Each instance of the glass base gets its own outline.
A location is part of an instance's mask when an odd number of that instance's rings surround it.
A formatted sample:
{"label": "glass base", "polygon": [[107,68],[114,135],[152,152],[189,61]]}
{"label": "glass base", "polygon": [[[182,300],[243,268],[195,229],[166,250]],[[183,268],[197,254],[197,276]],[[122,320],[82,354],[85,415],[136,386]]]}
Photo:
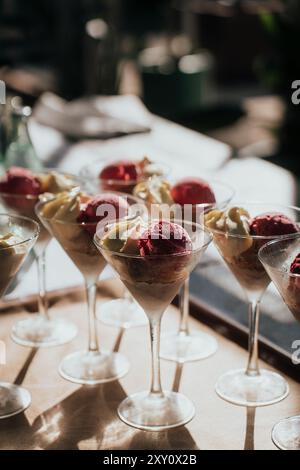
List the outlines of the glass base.
{"label": "glass base", "polygon": [[8,418],[18,414],[22,412],[28,408],[31,403],[31,396],[29,392],[25,389],[21,387],[11,384],[3,382],[0,382],[0,419]]}
{"label": "glass base", "polygon": [[113,381],[122,377],[129,371],[129,363],[126,357],[118,353],[78,351],[64,358],[59,367],[59,372],[62,377],[72,382],[83,384],[93,385]]}
{"label": "glass base", "polygon": [[259,375],[255,376],[246,375],[245,370],[241,369],[242,370],[233,370],[221,376],[217,382],[215,388],[216,393],[223,399],[231,403],[242,406],[253,407],[266,406],[282,401],[289,393],[289,387],[286,381],[279,374],[265,370],[261,370]]}
{"label": "glass base", "polygon": [[279,449],[284,450],[300,450],[300,415],[298,416],[291,417],[282,420],[275,425],[272,431],[272,439],[274,443]]}
{"label": "glass base", "polygon": [[183,395],[175,392],[164,392],[163,396],[150,395],[149,392],[142,392],[130,396],[121,403],[118,409],[118,414],[121,420],[133,427],[144,430],[151,431],[160,431],[181,426],[189,422],[195,416],[195,409],[193,403]]}
{"label": "glass base", "polygon": [[18,322],[13,326],[11,334],[12,340],[23,346],[32,347],[49,347],[64,344],[70,342],[77,334],[77,327],[73,323],[61,318],[48,320],[38,315],[33,316]]}
{"label": "glass base", "polygon": [[100,311],[97,315],[97,318],[103,323],[115,327],[122,328],[126,328],[144,326],[148,324],[147,318],[142,308],[138,306],[135,302],[125,298],[123,299],[116,299],[105,303],[101,306]]}
{"label": "glass base", "polygon": [[189,334],[179,333],[174,333],[163,335],[161,340],[160,357],[166,360],[173,361],[180,363],[205,359],[212,355],[217,351],[218,345],[216,340],[211,336],[207,334],[199,332],[193,332]]}

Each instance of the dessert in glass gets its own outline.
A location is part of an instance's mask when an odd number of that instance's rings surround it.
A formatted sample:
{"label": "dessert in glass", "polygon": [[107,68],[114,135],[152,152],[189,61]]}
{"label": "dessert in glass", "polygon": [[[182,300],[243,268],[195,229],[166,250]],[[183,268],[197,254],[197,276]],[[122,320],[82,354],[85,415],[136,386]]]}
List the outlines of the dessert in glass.
{"label": "dessert in glass", "polygon": [[[33,347],[48,347],[66,343],[72,340],[77,335],[77,327],[71,322],[62,318],[53,318],[49,317],[46,289],[45,255],[48,244],[51,239],[50,233],[43,227],[41,227],[40,234],[33,251],[34,257],[36,262],[38,273],[39,292],[38,299],[38,314],[17,322],[13,327],[12,332],[12,338],[15,342],[24,346]],[[79,180],[74,176],[60,173],[56,170],[45,170],[41,173],[33,173],[32,171],[18,167],[12,167],[0,178],[0,203],[4,208],[8,212],[38,220],[35,211],[35,206],[40,199],[52,197],[55,194],[79,186]]]}
{"label": "dessert in glass", "polygon": [[[264,267],[277,288],[287,306],[298,322],[300,322],[300,233],[280,240],[276,240],[268,243],[261,248],[259,252],[259,258]],[[274,427],[272,431],[272,440],[277,447],[283,450],[300,450],[300,414],[297,416],[289,417],[278,422]]]}
{"label": "dessert in glass", "polygon": [[[1,267],[0,280],[0,298],[2,298],[10,284],[19,270],[29,252],[38,238],[39,232],[39,225],[34,221],[24,217],[14,216],[6,214],[0,214],[0,263]],[[22,387],[8,383],[0,381],[0,419],[6,418],[17,414],[23,411],[30,405],[31,401],[30,393]]]}
{"label": "dessert in glass", "polygon": [[75,352],[64,358],[59,367],[60,374],[67,380],[83,384],[96,384],[111,381],[123,376],[128,371],[129,365],[127,359],[119,353],[100,351],[97,335],[95,315],[96,311],[96,284],[101,273],[106,265],[106,261],[101,255],[93,243],[93,238],[96,231],[97,224],[102,221],[126,218],[136,211],[142,210],[141,204],[136,206],[136,198],[126,195],[122,196],[117,193],[104,193],[93,196],[88,195],[77,189],[70,192],[62,193],[50,201],[40,202],[36,209],[41,221],[57,240],[83,276],[87,295],[89,335],[88,349]]}
{"label": "dessert in glass", "polygon": [[223,210],[213,210],[205,216],[206,227],[213,233],[213,240],[221,255],[243,290],[246,298],[249,303],[249,356],[246,369],[232,370],[221,376],[217,382],[215,390],[220,397],[227,401],[237,405],[254,407],[269,405],[283,400],[289,393],[288,383],[277,373],[259,368],[258,357],[259,306],[264,293],[270,282],[270,278],[258,258],[258,251],[267,242],[276,239],[281,239],[290,234],[299,233],[299,228],[296,222],[299,218],[300,212],[298,208],[260,202],[242,202]]}
{"label": "dessert in glass", "polygon": [[[156,177],[144,182],[139,183],[134,190],[134,194],[145,202],[149,209],[155,213],[155,205],[159,214],[165,214],[171,210],[175,217],[183,218],[189,221],[200,222],[204,213],[210,210],[217,205],[225,208],[235,194],[231,187],[224,183],[212,180],[209,182],[200,178],[192,177],[188,177],[177,181],[173,184],[165,179]],[[195,361],[204,359],[215,353],[217,349],[217,342],[214,337],[208,334],[189,329],[189,276],[183,285],[179,295],[180,321],[178,331],[169,333],[162,336],[161,351],[161,358],[182,363],[189,361]]]}
{"label": "dessert in glass", "polygon": [[[108,191],[114,191],[132,194],[134,188],[139,182],[148,180],[156,176],[166,176],[169,172],[169,166],[160,163],[152,161],[147,157],[139,159],[134,159],[130,158],[122,159],[115,159],[111,158],[99,159],[81,169],[81,175],[90,185],[91,192]],[[143,326],[147,324],[147,320],[141,308],[134,300],[125,287],[122,298],[116,299],[103,304],[98,316],[99,320],[106,324],[120,328],[126,328]]]}
{"label": "dessert in glass", "polygon": [[118,273],[122,281],[145,312],[149,320],[152,357],[152,375],[150,391],[138,393],[128,397],[120,405],[118,409],[119,417],[127,424],[140,429],[152,431],[159,431],[183,425],[192,419],[195,411],[192,402],[182,394],[163,390],[161,385],[159,352],[160,344],[160,328],[162,315],[173,299],[206,248],[211,240],[211,235],[197,224],[175,220],[169,221],[160,219],[146,222],[139,220],[116,223],[98,229],[95,236],[95,243],[106,260]]}

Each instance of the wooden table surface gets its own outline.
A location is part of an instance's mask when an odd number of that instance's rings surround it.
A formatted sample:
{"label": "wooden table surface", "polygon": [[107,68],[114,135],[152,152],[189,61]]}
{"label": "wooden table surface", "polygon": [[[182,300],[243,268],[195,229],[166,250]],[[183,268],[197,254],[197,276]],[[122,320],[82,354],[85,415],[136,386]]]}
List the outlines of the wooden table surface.
{"label": "wooden table surface", "polygon": [[[82,289],[78,289],[52,299],[52,314],[68,317],[78,324],[80,333],[74,341],[66,345],[48,349],[32,350],[14,344],[8,336],[13,323],[26,315],[33,308],[30,303],[24,306],[1,307],[1,322],[0,339],[5,340],[7,347],[7,365],[1,367],[1,379],[25,385],[32,393],[32,406],[23,414],[0,422],[0,449],[143,449],[235,449],[274,449],[270,436],[272,426],[281,418],[300,413],[300,385],[287,378],[290,385],[290,396],[281,403],[267,407],[249,410],[226,403],[217,397],[214,391],[214,384],[221,374],[231,368],[244,367],[247,352],[195,320],[191,320],[192,326],[215,335],[219,343],[219,348],[215,356],[204,361],[185,364],[182,368],[171,362],[162,361],[162,380],[164,388],[178,390],[187,395],[196,404],[196,416],[187,426],[160,433],[140,431],[127,426],[118,419],[116,411],[118,405],[128,394],[149,388],[150,377],[150,347],[147,327],[128,329],[124,334],[116,329],[99,324],[99,335],[103,347],[118,350],[129,358],[131,365],[129,373],[121,380],[98,386],[80,386],[67,382],[58,375],[57,366],[64,355],[86,346],[87,318]],[[106,281],[100,284],[98,308],[101,308],[101,301],[120,293],[118,281]],[[178,312],[172,305],[163,318],[163,332],[176,329],[178,322]]]}

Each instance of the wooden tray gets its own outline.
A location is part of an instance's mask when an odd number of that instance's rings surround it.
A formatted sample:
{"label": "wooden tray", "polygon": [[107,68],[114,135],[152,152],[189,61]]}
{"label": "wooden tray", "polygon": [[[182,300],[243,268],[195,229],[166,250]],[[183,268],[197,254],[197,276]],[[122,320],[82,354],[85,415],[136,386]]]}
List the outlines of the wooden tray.
{"label": "wooden tray", "polygon": [[[13,323],[35,309],[35,299],[23,299],[22,303],[1,304],[0,318],[1,322],[0,338],[7,343],[7,365],[1,367],[1,379],[25,385],[32,393],[32,405],[24,414],[0,422],[0,449],[177,449],[274,449],[270,436],[273,424],[284,417],[299,413],[300,385],[288,377],[291,391],[290,396],[282,402],[273,406],[250,410],[228,404],[217,397],[214,391],[214,385],[218,377],[228,369],[245,366],[247,352],[242,348],[213,329],[192,318],[192,326],[214,335],[219,343],[218,353],[208,360],[180,365],[165,361],[161,363],[163,386],[167,389],[179,390],[193,400],[196,406],[196,417],[187,426],[160,433],[149,433],[128,427],[118,419],[116,411],[118,404],[128,394],[148,388],[150,379],[150,347],[147,327],[134,328],[124,332],[99,323],[99,335],[102,348],[119,350],[129,358],[131,365],[128,375],[119,381],[92,387],[81,387],[63,380],[56,371],[60,360],[68,353],[86,347],[87,317],[82,288],[51,293],[52,315],[62,315],[71,319],[78,324],[80,333],[74,341],[66,345],[48,349],[32,350],[14,344],[9,336]],[[107,281],[99,284],[99,309],[102,301],[120,295],[120,285],[115,281]],[[163,318],[163,331],[176,330],[178,323],[178,310],[172,305]]]}

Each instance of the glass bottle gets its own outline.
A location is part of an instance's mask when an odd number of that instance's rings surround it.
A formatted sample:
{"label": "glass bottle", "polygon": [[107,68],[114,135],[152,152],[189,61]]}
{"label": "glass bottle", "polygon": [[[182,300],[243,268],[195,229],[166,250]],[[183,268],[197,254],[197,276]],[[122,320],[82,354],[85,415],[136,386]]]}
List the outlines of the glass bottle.
{"label": "glass bottle", "polygon": [[27,106],[22,106],[18,104],[18,105],[12,107],[11,122],[11,136],[9,145],[7,147],[5,154],[5,167],[9,168],[12,166],[18,166],[30,169],[34,171],[42,171],[43,166],[37,155],[31,140],[28,129],[28,121],[31,114],[31,108]]}

